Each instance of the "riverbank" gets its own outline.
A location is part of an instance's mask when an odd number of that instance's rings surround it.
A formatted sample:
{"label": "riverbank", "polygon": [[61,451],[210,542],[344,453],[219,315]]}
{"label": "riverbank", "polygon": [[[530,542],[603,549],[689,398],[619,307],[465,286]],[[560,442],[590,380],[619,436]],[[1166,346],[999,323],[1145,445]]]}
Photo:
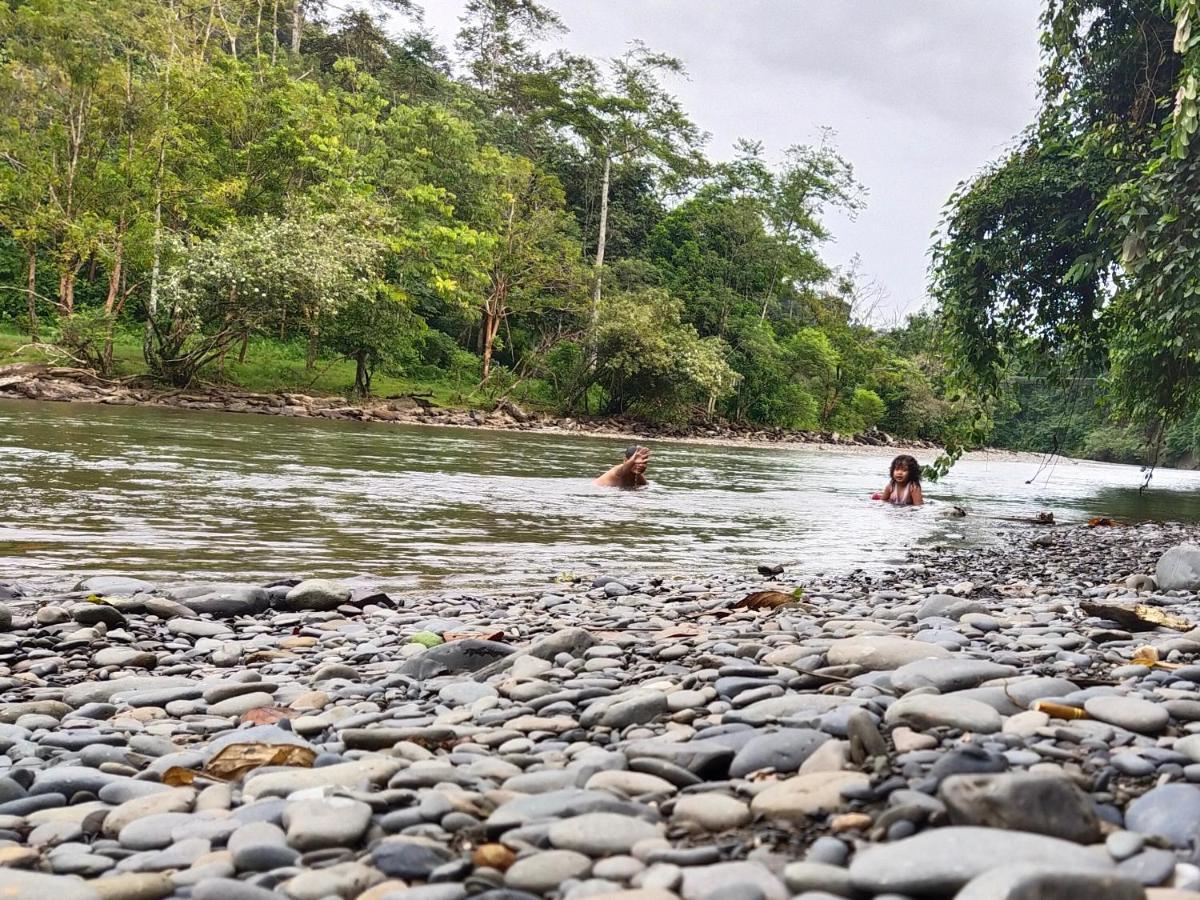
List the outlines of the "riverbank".
{"label": "riverbank", "polygon": [[[527,411],[511,401],[502,401],[491,411],[442,408],[421,397],[400,397],[354,402],[339,396],[316,396],[294,392],[264,393],[227,389],[168,390],[153,386],[144,379],[105,380],[86,370],[27,363],[0,366],[0,398],[188,409],[300,418],[514,430],[541,433],[737,445],[784,444],[846,448],[852,447],[921,450],[939,449],[931,442],[901,441],[880,432],[854,436],[837,434],[757,428],[749,425],[723,422],[691,426],[650,423],[632,419],[561,417]],[[993,454],[1034,459],[1036,455],[988,450]]]}
{"label": "riverbank", "polygon": [[905,565],[879,575],[826,578],[743,571],[712,578],[607,576],[508,595],[390,596],[367,584],[289,579],[269,585],[156,584],[111,576],[37,589],[8,584],[0,620],[0,833],[0,889],[14,897],[366,898],[673,898],[881,896],[1003,898],[1051,883],[1047,896],[1175,898],[1200,895],[1200,873],[1188,849],[1200,830],[1200,666],[1190,665],[1200,647],[1200,583],[1159,591],[1148,578],[1167,549],[1199,535],[1183,525],[1040,529],[1012,524],[997,549],[916,551]]}

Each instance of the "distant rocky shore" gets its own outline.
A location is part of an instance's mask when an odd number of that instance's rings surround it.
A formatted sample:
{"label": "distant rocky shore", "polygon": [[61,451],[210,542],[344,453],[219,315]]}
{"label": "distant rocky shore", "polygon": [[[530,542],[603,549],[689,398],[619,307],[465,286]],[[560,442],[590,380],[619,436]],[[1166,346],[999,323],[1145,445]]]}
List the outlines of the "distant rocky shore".
{"label": "distant rocky shore", "polygon": [[1200,898],[1200,627],[1200,548],[1186,546],[1198,533],[1182,526],[1034,528],[1013,524],[994,550],[920,550],[894,572],[828,577],[764,567],[707,579],[605,576],[516,594],[390,595],[370,587],[296,578],[267,585],[166,583],[103,575],[53,587],[0,584],[0,896],[43,900],[272,899],[667,900],[898,898]]}
{"label": "distant rocky shore", "polygon": [[878,431],[857,435],[772,429],[727,422],[710,422],[694,425],[671,425],[614,417],[572,417],[550,416],[524,410],[517,404],[504,399],[491,411],[440,408],[419,396],[353,401],[337,396],[313,396],[295,392],[257,393],[234,389],[169,390],[138,381],[103,380],[88,370],[35,364],[11,364],[0,367],[0,398],[138,406],[155,406],[292,417],[485,428],[652,439],[691,439],[755,443],[789,443],[929,449],[936,445],[921,441],[902,441]]}

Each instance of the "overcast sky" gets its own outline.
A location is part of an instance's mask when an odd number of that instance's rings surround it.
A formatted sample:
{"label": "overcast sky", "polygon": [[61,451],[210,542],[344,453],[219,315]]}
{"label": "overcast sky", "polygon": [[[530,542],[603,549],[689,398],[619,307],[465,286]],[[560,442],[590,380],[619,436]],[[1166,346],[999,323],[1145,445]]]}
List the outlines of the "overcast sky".
{"label": "overcast sky", "polygon": [[[927,252],[943,203],[956,184],[997,156],[1032,119],[1036,106],[1038,0],[598,0],[541,0],[558,12],[570,31],[561,41],[568,49],[598,57],[618,56],[634,38],[683,60],[690,74],[671,85],[699,125],[711,134],[707,152],[716,159],[728,158],[737,137],[758,138],[775,154],[792,144],[818,142],[822,125],[836,131],[836,143],[868,190],[867,207],[854,222],[833,216],[834,241],[826,249],[826,257],[840,265],[860,254],[863,274],[877,281],[887,293],[875,318],[885,324],[919,308],[926,295]],[[443,43],[452,47],[463,0],[424,0],[426,23]]]}

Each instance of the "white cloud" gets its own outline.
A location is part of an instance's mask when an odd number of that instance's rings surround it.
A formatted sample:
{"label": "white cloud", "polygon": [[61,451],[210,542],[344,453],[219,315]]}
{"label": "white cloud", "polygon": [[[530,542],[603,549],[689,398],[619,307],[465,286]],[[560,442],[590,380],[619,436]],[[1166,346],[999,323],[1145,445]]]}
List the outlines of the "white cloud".
{"label": "white cloud", "polygon": [[[835,242],[826,251],[830,259],[843,264],[860,254],[865,274],[875,277],[890,294],[880,314],[885,319],[915,308],[924,296],[929,236],[951,189],[997,155],[1032,118],[1036,108],[1038,0],[603,0],[542,0],[558,12],[571,31],[563,40],[570,49],[596,56],[616,56],[635,38],[684,60],[690,76],[673,87],[700,126],[712,134],[710,154],[725,157],[738,137],[760,138],[775,153],[791,144],[816,141],[821,125],[835,129],[838,146],[869,190],[868,205],[853,223],[834,217]],[[463,0],[425,0],[425,20],[444,44],[452,45]]]}

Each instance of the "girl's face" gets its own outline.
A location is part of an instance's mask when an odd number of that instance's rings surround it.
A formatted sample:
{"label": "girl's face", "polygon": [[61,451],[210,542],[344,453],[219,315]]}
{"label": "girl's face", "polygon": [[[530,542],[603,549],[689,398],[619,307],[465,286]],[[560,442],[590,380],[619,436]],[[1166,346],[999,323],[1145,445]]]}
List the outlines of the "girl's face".
{"label": "girl's face", "polygon": [[904,467],[897,467],[892,470],[892,477],[895,482],[899,484],[903,484],[907,482],[908,478],[908,470]]}

